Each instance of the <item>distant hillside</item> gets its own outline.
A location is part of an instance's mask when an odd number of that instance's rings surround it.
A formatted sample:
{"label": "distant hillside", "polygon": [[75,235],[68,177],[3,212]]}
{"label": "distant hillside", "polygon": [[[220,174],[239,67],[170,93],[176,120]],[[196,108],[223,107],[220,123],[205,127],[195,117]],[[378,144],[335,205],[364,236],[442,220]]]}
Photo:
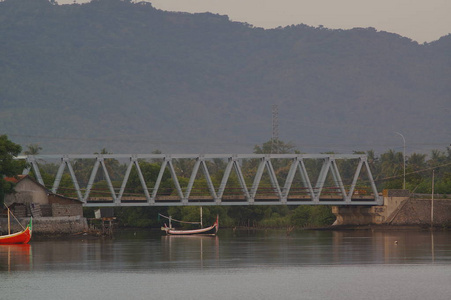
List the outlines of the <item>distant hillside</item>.
{"label": "distant hillside", "polygon": [[53,5],[46,0],[6,0],[0,3],[0,133],[6,133],[15,142],[23,144],[39,143],[46,153],[57,152],[92,153],[104,147],[113,152],[147,153],[156,149],[172,152],[251,152],[254,145],[269,140],[272,132],[271,111],[273,104],[279,104],[279,139],[293,142],[303,152],[335,151],[348,152],[354,150],[385,149],[402,146],[402,141],[394,132],[402,132],[407,141],[408,152],[447,147],[451,141],[451,34],[431,43],[422,45],[397,35],[372,29],[332,30],[302,25],[266,30],[243,23],[231,22],[227,17],[208,13],[200,14],[173,13],[157,10],[149,3],[133,3],[117,0],[100,0],[81,5]]}

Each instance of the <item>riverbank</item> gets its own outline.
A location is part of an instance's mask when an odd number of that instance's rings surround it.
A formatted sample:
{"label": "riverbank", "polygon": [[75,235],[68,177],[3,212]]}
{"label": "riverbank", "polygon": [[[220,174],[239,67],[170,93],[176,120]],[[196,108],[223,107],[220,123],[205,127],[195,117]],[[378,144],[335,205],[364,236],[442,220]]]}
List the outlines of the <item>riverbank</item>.
{"label": "riverbank", "polygon": [[[86,218],[79,216],[66,216],[64,217],[47,217],[33,218],[32,223],[33,235],[65,235],[76,234],[89,231],[88,223]],[[23,230],[24,226],[30,222],[30,218],[21,218],[16,221],[11,221],[11,232],[18,232]],[[0,232],[5,235],[8,231],[8,222],[7,218],[0,218]]]}
{"label": "riverbank", "polygon": [[343,231],[362,230],[381,231],[404,230],[408,230],[413,231],[411,230],[424,231],[447,231],[451,229],[447,226],[441,225],[437,225],[432,227],[429,225],[420,225],[416,224],[412,225],[402,225],[380,224],[369,224],[367,225],[339,225],[327,227],[322,227],[316,228],[318,227],[305,228],[308,230],[312,230],[335,231]]}
{"label": "riverbank", "polygon": [[[156,233],[162,231],[156,227],[149,228],[123,227],[113,226],[115,230],[107,231],[98,226],[93,226],[86,218],[74,217],[61,217],[57,218],[37,218],[33,219],[33,240],[63,239],[88,239],[109,238],[114,237],[115,233],[150,231]],[[225,229],[235,231],[260,231],[277,230],[283,232],[288,235],[295,231],[376,231],[380,232],[385,231],[447,231],[451,228],[441,225],[437,225],[431,228],[430,225],[421,225],[415,224],[413,225],[370,224],[366,225],[339,225],[316,227],[307,227],[285,226],[279,227],[267,227],[259,226],[253,227],[241,226],[220,228],[219,236],[221,233],[221,229]],[[0,219],[0,230],[1,234],[6,234],[7,228],[7,224],[6,220]],[[20,225],[14,225],[11,232],[16,232],[21,230]],[[26,224],[29,219],[20,220],[22,224]]]}

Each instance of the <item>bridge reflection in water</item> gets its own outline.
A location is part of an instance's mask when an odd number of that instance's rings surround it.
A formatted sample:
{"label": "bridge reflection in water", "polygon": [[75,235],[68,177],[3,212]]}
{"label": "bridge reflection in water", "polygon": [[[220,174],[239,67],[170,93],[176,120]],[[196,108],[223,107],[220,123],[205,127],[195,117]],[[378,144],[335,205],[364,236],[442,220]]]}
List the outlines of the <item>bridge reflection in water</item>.
{"label": "bridge reflection in water", "polygon": [[[64,174],[70,176],[73,186],[69,194],[76,197],[87,207],[112,206],[172,206],[195,205],[371,205],[381,205],[383,201],[377,190],[366,155],[355,154],[178,154],[95,154],[91,155],[41,155],[16,157],[29,163],[23,174],[33,172],[38,182],[44,185],[41,169],[44,164],[51,162],[59,167],[56,174],[50,174],[55,180],[50,188],[53,193],[57,193]],[[128,191],[132,171],[136,176],[140,192]],[[151,163],[156,168],[152,174],[142,171],[143,163]],[[90,164],[90,176],[81,174],[77,166]],[[98,190],[99,180],[105,183],[106,189]],[[119,165],[122,160],[122,167],[112,171],[114,165]],[[118,170],[122,170],[122,175],[112,175]],[[114,176],[122,178],[119,182]]]}

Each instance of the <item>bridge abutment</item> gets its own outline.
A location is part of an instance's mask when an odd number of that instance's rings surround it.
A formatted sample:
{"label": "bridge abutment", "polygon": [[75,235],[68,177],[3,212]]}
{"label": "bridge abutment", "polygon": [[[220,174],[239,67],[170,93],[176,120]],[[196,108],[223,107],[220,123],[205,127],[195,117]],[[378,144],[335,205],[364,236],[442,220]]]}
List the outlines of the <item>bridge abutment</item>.
{"label": "bridge abutment", "polygon": [[380,206],[333,206],[332,211],[336,216],[336,221],[333,225],[358,225],[381,224],[389,224],[394,217],[401,208],[405,202],[409,200],[410,194],[409,190],[384,190],[383,194],[384,204]]}
{"label": "bridge abutment", "polygon": [[434,225],[445,226],[451,226],[451,199],[438,198],[434,200],[434,209],[432,209],[432,203],[431,196],[424,195],[413,197],[408,190],[384,190],[383,194],[384,204],[380,206],[333,206],[332,211],[335,215],[337,219],[334,225],[427,225],[431,225],[432,221]]}

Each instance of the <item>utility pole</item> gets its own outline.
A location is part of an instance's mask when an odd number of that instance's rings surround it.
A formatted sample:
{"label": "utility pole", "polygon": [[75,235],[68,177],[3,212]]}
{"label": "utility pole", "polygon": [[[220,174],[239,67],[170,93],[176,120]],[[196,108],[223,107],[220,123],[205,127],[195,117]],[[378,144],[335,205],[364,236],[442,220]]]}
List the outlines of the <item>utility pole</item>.
{"label": "utility pole", "polygon": [[431,203],[431,228],[433,228],[434,218],[434,191],[435,171],[433,168],[432,175],[432,186]]}
{"label": "utility pole", "polygon": [[405,147],[405,140],[404,136],[400,133],[398,132],[394,132],[397,134],[401,136],[403,140],[403,189],[407,188],[406,187],[406,164]]}
{"label": "utility pole", "polygon": [[278,118],[278,107],[275,103],[272,107],[272,132],[271,149],[271,153],[274,153],[274,150],[276,150],[276,153],[279,153],[279,149],[278,145],[279,137]]}

